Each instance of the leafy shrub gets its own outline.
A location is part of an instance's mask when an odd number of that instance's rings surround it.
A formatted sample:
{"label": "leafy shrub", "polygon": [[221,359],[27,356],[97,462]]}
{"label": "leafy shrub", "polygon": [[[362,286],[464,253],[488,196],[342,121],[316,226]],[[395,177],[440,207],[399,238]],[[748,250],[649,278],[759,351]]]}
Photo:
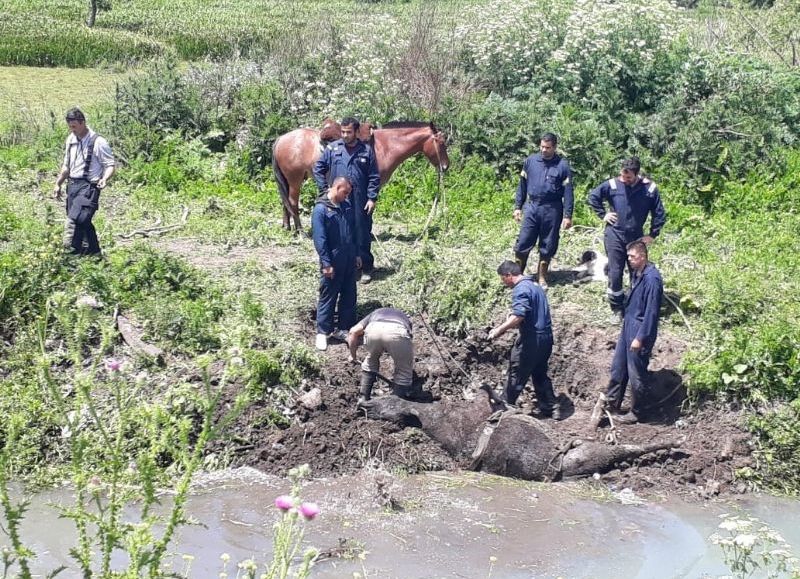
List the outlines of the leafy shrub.
{"label": "leafy shrub", "polygon": [[187,84],[175,61],[169,59],[152,63],[142,74],[132,75],[129,80],[118,85],[115,98],[114,113],[110,128],[114,146],[129,161],[141,155],[150,161],[156,152],[156,147],[166,135],[175,131],[185,137],[197,136],[208,130],[209,126],[205,110],[200,104],[197,92]]}
{"label": "leafy shrub", "polygon": [[797,478],[800,471],[800,421],[800,398],[796,398],[792,402],[774,410],[764,412],[753,415],[747,421],[748,427],[756,435],[757,447],[753,452],[757,462],[757,471],[739,472],[740,477],[755,479],[763,486],[782,493],[797,494],[798,483]]}

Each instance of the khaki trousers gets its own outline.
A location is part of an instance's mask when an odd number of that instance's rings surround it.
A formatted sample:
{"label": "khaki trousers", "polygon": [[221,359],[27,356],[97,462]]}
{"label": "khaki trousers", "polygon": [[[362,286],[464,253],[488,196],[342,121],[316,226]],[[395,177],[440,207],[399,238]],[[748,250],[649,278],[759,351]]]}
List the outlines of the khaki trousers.
{"label": "khaki trousers", "polygon": [[412,384],[413,373],[414,351],[412,340],[404,326],[398,323],[377,321],[369,323],[365,331],[364,340],[364,346],[368,353],[361,366],[362,370],[369,372],[380,372],[380,357],[386,351],[394,361],[394,373],[391,381],[400,386],[408,386]]}

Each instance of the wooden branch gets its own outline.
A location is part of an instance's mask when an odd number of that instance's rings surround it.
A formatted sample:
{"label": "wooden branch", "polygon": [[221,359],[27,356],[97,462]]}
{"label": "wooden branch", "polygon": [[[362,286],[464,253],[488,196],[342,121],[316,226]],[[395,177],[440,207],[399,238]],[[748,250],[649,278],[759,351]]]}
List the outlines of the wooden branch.
{"label": "wooden branch", "polygon": [[723,128],[721,129],[713,129],[712,132],[719,134],[728,134],[740,137],[753,138],[753,135],[743,133],[731,130],[732,129]]}
{"label": "wooden branch", "polygon": [[154,225],[148,228],[138,229],[126,234],[118,234],[118,237],[125,239],[129,239],[139,235],[143,237],[148,237],[160,235],[183,228],[187,221],[189,213],[189,207],[184,205],[182,215],[180,221],[177,223],[164,226],[160,225],[161,220],[159,218]]}
{"label": "wooden branch", "polygon": [[138,354],[156,360],[157,363],[163,364],[164,358],[164,352],[158,347],[145,343],[141,338],[141,334],[130,322],[125,316],[118,314],[116,318],[117,327],[125,343],[130,347]]}
{"label": "wooden branch", "polygon": [[664,292],[663,296],[676,310],[680,315],[683,321],[690,333],[693,333],[693,330],[687,318],[677,303],[668,295]]}

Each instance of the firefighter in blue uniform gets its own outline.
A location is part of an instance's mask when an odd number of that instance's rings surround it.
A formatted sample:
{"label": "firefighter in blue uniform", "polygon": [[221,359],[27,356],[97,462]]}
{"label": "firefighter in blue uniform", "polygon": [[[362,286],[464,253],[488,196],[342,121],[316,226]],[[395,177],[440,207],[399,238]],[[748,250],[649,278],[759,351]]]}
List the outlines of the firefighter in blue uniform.
{"label": "firefighter in blue uniform", "polygon": [[[337,177],[325,193],[319,196],[312,213],[312,234],[314,245],[319,257],[321,275],[317,311],[317,321],[316,349],[327,350],[327,337],[332,336],[342,341],[346,340],[348,330],[355,324],[357,292],[356,285],[356,273],[361,264],[354,232],[354,209],[348,198],[353,187],[347,177]],[[338,312],[338,330],[334,331],[334,316]]]}
{"label": "firefighter in blue uniform", "polygon": [[[648,245],[657,237],[666,221],[666,214],[656,184],[648,179],[640,177],[640,160],[636,157],[631,157],[623,162],[619,176],[608,180],[592,191],[588,198],[588,203],[594,211],[605,223],[604,244],[608,262],[608,282],[607,295],[616,323],[622,321],[624,296],[623,287],[623,271],[626,261],[626,248],[629,243],[640,239]],[[650,235],[644,236],[644,225],[650,214]]]}
{"label": "firefighter in blue uniform", "polygon": [[538,243],[539,259],[537,270],[537,281],[544,288],[548,287],[546,281],[550,261],[558,249],[560,228],[567,229],[571,227],[574,204],[572,177],[569,163],[556,152],[558,139],[556,135],[548,132],[542,135],[540,141],[540,152],[529,156],[524,163],[515,200],[514,220],[523,223],[514,249],[516,260],[524,274],[530,253]]}
{"label": "firefighter in blue uniform", "polygon": [[547,373],[549,359],[552,353],[553,343],[552,325],[548,302],[544,290],[529,277],[524,276],[521,268],[517,262],[505,261],[496,269],[503,285],[512,289],[512,300],[511,311],[506,320],[489,332],[489,338],[493,340],[514,328],[520,328],[510,354],[507,381],[504,399],[508,404],[515,404],[530,377],[533,383],[538,405],[538,417],[551,417],[556,420],[561,420],[561,410],[556,401],[552,383]]}
{"label": "firefighter in blue uniform", "polygon": [[357,135],[360,125],[359,121],[351,117],[345,117],[341,122],[342,138],[327,145],[313,169],[313,176],[320,193],[326,192],[329,184],[338,177],[348,177],[353,187],[351,199],[355,211],[357,243],[359,247],[359,253],[363,260],[361,279],[361,283],[369,283],[374,269],[374,258],[371,252],[373,213],[378,197],[380,186],[380,176],[374,151],[370,145],[358,140]]}
{"label": "firefighter in blue uniform", "polygon": [[660,307],[663,294],[663,281],[660,273],[654,265],[648,261],[647,245],[642,241],[635,241],[627,245],[627,257],[631,272],[631,287],[625,299],[625,311],[622,330],[617,343],[611,368],[611,375],[606,394],[607,406],[613,411],[619,412],[627,385],[631,385],[631,407],[628,413],[618,417],[617,421],[627,425],[638,422],[646,406],[648,395],[648,367],[651,354],[657,337]]}

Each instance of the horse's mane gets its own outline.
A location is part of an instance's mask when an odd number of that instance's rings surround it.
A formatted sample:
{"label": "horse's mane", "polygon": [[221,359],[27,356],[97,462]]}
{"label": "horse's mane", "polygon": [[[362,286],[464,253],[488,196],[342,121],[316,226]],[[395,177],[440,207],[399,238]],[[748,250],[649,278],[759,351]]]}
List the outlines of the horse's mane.
{"label": "horse's mane", "polygon": [[399,121],[395,120],[384,124],[380,126],[381,129],[404,128],[414,128],[429,127],[433,127],[433,123],[429,122],[421,121]]}

